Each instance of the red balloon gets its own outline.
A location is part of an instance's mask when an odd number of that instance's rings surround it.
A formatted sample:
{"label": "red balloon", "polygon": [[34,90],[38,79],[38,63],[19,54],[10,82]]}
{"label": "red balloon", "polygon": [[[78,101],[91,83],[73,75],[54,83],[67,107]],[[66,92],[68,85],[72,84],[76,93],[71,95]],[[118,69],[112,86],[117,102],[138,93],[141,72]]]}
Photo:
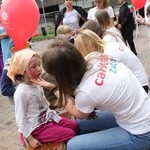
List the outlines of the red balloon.
{"label": "red balloon", "polygon": [[2,3],[1,7],[1,11],[0,16],[2,25],[5,29],[7,33],[13,40],[14,41],[16,50],[19,50],[24,48],[27,44],[27,42],[29,39],[35,32],[37,28],[39,23],[40,17],[39,9],[35,1],[36,0],[6,0]]}
{"label": "red balloon", "polygon": [[143,8],[147,0],[132,0],[132,3],[135,8],[135,9],[139,9]]}

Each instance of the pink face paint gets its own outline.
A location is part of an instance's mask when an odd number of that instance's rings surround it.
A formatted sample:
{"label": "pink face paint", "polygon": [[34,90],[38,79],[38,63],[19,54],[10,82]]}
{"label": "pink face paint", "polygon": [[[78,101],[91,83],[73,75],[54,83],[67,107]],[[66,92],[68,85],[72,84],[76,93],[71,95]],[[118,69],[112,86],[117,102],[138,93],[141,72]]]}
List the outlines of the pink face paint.
{"label": "pink face paint", "polygon": [[29,72],[33,79],[36,79],[40,77],[40,73],[39,75],[36,70],[30,69]]}

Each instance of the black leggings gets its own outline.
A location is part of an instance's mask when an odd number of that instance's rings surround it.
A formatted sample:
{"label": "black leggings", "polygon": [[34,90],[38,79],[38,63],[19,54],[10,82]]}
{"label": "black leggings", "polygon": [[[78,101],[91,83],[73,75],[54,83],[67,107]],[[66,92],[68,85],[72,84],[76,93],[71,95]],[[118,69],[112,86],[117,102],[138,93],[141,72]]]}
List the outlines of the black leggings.
{"label": "black leggings", "polygon": [[135,50],[135,45],[133,39],[133,30],[126,30],[121,32],[122,34],[122,36],[126,43],[127,45],[127,41],[129,45],[132,52],[136,55],[137,55],[136,48]]}
{"label": "black leggings", "polygon": [[143,87],[146,92],[147,93],[148,93],[149,87],[147,86],[143,86]]}

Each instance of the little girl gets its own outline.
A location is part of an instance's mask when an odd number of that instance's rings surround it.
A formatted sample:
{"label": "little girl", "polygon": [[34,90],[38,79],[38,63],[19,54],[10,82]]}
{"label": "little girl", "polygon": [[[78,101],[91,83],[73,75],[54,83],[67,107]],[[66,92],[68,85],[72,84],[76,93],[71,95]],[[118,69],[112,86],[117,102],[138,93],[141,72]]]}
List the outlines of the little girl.
{"label": "little girl", "polygon": [[[32,82],[32,80],[37,79],[40,77],[42,71],[41,64],[41,60],[39,55],[33,51],[29,49],[23,49],[23,50],[16,52],[12,58],[9,69],[8,70],[8,76],[14,81],[18,83],[18,86],[16,90],[14,95],[15,109],[15,113],[16,121],[20,131],[27,140],[32,147],[35,148],[41,146],[41,142],[66,142],[77,134],[78,126],[76,122],[67,118],[63,117],[61,117],[54,111],[49,109],[49,106],[47,101],[44,95],[43,88],[40,86]],[[50,91],[54,91],[55,87],[53,84],[49,83],[49,87]]]}

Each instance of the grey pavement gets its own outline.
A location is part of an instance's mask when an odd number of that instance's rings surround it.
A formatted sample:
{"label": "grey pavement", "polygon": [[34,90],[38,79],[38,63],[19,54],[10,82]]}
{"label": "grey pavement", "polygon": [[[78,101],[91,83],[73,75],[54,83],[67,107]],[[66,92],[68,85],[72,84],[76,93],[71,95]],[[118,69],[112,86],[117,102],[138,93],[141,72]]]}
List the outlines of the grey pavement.
{"label": "grey pavement", "polygon": [[[14,112],[14,106],[8,101],[7,97],[0,95],[0,150],[21,150],[25,149],[21,146],[19,139],[18,129],[15,121]],[[138,56],[142,63],[147,73],[150,82],[150,38],[148,38],[147,33],[147,27],[143,26],[139,26],[139,32],[137,38],[134,39],[135,43],[138,54]],[[38,42],[34,42],[35,46],[32,47],[33,50],[40,52],[45,51],[43,50],[47,49],[47,44],[51,42],[50,40],[45,40],[47,41]],[[150,91],[149,94],[150,96]]]}

